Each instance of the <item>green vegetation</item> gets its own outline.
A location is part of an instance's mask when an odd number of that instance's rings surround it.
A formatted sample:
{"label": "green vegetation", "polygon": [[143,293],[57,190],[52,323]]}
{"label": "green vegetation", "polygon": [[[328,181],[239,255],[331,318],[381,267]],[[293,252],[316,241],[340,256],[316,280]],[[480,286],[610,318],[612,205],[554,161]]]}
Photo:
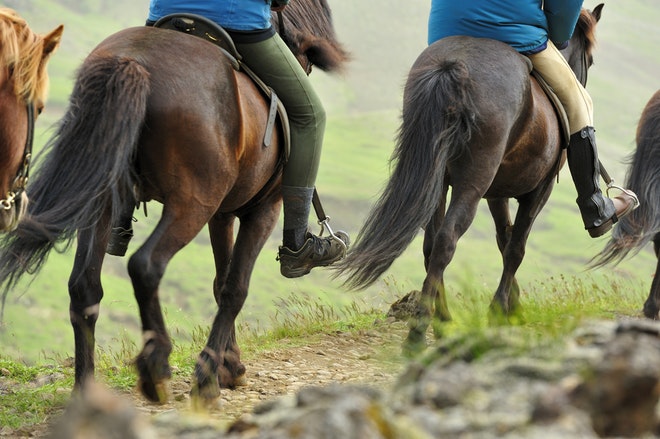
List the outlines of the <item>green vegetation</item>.
{"label": "green vegetation", "polygon": [[[342,76],[331,76],[317,70],[311,75],[325,101],[329,119],[318,187],[333,228],[346,230],[354,237],[386,180],[400,112],[401,91],[408,69],[425,44],[428,0],[402,2],[366,0],[358,2],[331,1],[338,35],[354,58]],[[548,316],[549,321],[567,320],[587,306],[600,309],[603,316],[640,309],[656,264],[649,248],[619,266],[585,273],[586,262],[602,248],[606,239],[591,240],[583,230],[574,201],[575,196],[568,170],[563,170],[552,196],[529,237],[526,257],[518,273],[524,309],[531,315]],[[589,85],[595,103],[601,158],[618,182],[624,179],[625,166],[622,161],[634,147],[634,131],[642,107],[657,88],[656,74],[660,69],[660,57],[652,42],[657,41],[660,10],[647,0],[606,3],[598,33],[599,43]],[[346,318],[341,312],[357,302],[380,311],[409,290],[419,288],[424,277],[419,236],[379,282],[363,292],[348,292],[323,269],[295,281],[281,277],[274,257],[281,235],[277,229],[258,259],[249,296],[240,317],[240,325],[259,333],[282,326],[268,316],[282,317],[281,302],[297,296],[324,306],[323,311],[339,313],[337,322]],[[51,90],[49,102],[38,122],[37,147],[45,143],[66,106],[75,70],[88,52],[106,36],[126,26],[143,25],[148,4],[126,0],[27,0],[11,0],[4,4],[17,9],[37,32],[46,33],[62,22],[66,26],[62,46],[50,62]],[[66,288],[73,252],[52,253],[42,273],[26,281],[8,295],[5,325],[0,330],[0,344],[4,356],[34,365],[73,355],[73,339],[68,319],[68,296]],[[170,331],[178,346],[205,339],[203,328],[212,321],[215,306],[212,295],[213,265],[207,234],[204,230],[196,240],[175,256],[166,273],[160,293]],[[483,315],[499,280],[501,264],[490,216],[484,203],[468,233],[459,242],[456,256],[445,274],[455,320],[462,321],[461,306],[469,304],[465,319]],[[100,352],[116,352],[139,343],[139,318],[125,266],[126,258],[107,257],[103,270],[104,296],[97,331]],[[145,240],[158,217],[159,204],[149,203],[147,215],[137,211],[136,235],[128,251],[133,251]],[[569,289],[579,284],[582,296]],[[588,1],[585,6],[593,7],[598,2]],[[286,329],[292,334],[300,329]]]}
{"label": "green vegetation", "polygon": [[[519,324],[527,336],[516,348],[523,350],[541,345],[548,345],[572,332],[580,322],[590,318],[610,318],[615,315],[634,316],[643,296],[639,288],[632,290],[626,284],[610,279],[601,283],[590,278],[570,278],[558,277],[534,284],[524,296],[524,323]],[[370,330],[376,321],[384,320],[386,310],[358,300],[342,308],[304,294],[290,296],[278,301],[268,329],[256,328],[246,322],[238,326],[237,333],[243,360],[247,362],[272,349],[310,345],[323,334]],[[0,424],[19,431],[44,422],[62,410],[68,400],[73,383],[73,359],[65,356],[51,356],[31,366],[2,354],[0,361]],[[504,328],[493,328],[488,324],[485,304],[490,300],[490,291],[478,284],[462,284],[459,292],[451,291],[449,306],[455,320],[444,325],[445,345],[456,348],[446,354],[479,356],[507,340]],[[116,390],[129,391],[135,387],[136,377],[131,362],[141,348],[123,332],[118,335],[112,348],[100,347],[97,351],[96,378]],[[197,326],[188,334],[172,333],[174,345],[170,363],[173,367],[173,380],[187,380],[192,375],[196,357],[205,344],[208,327]],[[388,286],[394,289],[399,288],[394,282]]]}

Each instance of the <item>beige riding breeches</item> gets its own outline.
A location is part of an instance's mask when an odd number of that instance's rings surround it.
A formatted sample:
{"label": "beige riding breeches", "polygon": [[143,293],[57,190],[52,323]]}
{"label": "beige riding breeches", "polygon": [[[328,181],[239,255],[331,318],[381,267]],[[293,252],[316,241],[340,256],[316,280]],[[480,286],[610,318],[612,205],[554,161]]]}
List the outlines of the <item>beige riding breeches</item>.
{"label": "beige riding breeches", "polygon": [[547,48],[541,52],[528,56],[534,67],[557,94],[566,111],[572,135],[587,126],[593,126],[593,105],[591,97],[586,90],[580,83],[563,56],[553,43],[548,41]]}

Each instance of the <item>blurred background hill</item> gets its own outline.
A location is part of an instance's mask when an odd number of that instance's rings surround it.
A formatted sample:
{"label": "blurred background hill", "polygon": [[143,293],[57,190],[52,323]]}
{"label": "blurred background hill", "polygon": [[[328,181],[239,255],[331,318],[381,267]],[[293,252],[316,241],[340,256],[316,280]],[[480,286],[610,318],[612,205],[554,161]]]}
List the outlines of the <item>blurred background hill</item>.
{"label": "blurred background hill", "polygon": [[[329,117],[318,188],[334,229],[345,229],[354,236],[387,179],[390,156],[399,122],[402,89],[409,67],[426,45],[426,22],[430,1],[422,0],[398,2],[391,0],[331,0],[337,34],[354,58],[342,75],[332,76],[316,70],[311,75],[324,101]],[[597,32],[598,44],[588,86],[594,101],[601,159],[615,179],[622,183],[626,169],[625,158],[632,152],[637,121],[645,103],[660,86],[660,6],[656,0],[631,0],[607,2]],[[546,284],[576,277],[592,282],[609,282],[612,275],[623,279],[624,287],[638,292],[642,298],[648,290],[655,265],[650,249],[616,267],[585,273],[586,262],[602,248],[607,238],[592,240],[582,228],[570,175],[564,168],[549,202],[539,217],[529,239],[526,257],[517,276],[527,294],[541,294]],[[148,0],[8,0],[4,4],[17,10],[37,33],[46,33],[61,23],[66,25],[62,45],[50,62],[51,92],[47,107],[38,121],[37,145],[43,144],[53,133],[53,126],[65,111],[76,69],[91,49],[105,37],[125,27],[144,25],[148,6]],[[266,327],[289,297],[306,296],[342,307],[358,300],[382,308],[411,289],[419,288],[424,277],[420,236],[379,282],[364,292],[348,292],[326,272],[317,269],[308,276],[294,281],[280,277],[275,255],[282,234],[278,227],[258,260],[246,305],[239,319],[250,328]],[[72,355],[73,340],[68,320],[67,283],[73,252],[53,253],[41,274],[10,293],[0,340],[0,349],[6,354],[32,361],[52,355]],[[202,232],[193,243],[175,256],[167,271],[160,291],[168,322],[175,339],[186,340],[194,327],[210,325],[215,306],[211,291],[214,266],[206,232]],[[484,203],[470,231],[459,241],[457,253],[446,274],[450,300],[464,300],[474,290],[481,301],[477,307],[485,313],[490,298],[499,281],[501,262],[495,242],[493,225]],[[97,328],[100,347],[140,338],[138,315],[125,267],[126,259],[108,256],[103,273],[105,295]],[[128,252],[136,250],[158,218],[159,204],[149,203],[147,213],[137,212],[136,235]],[[599,2],[587,1],[584,7],[593,8]]]}

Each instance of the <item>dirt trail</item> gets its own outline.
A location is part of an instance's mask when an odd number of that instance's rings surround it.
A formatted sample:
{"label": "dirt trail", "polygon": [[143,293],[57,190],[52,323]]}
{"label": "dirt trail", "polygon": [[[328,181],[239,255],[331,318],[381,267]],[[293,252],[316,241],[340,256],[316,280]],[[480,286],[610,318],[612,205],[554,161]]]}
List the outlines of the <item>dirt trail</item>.
{"label": "dirt trail", "polygon": [[[356,333],[340,332],[315,336],[304,346],[287,347],[267,350],[243,360],[247,370],[247,384],[232,390],[223,390],[216,406],[210,408],[210,413],[221,422],[231,422],[243,414],[248,413],[259,403],[281,396],[294,393],[304,386],[317,385],[322,386],[334,383],[357,383],[384,387],[390,385],[403,367],[404,361],[400,354],[400,345],[407,330],[406,325],[400,322],[389,322],[377,325],[373,329]],[[150,404],[134,392],[130,394],[134,404],[146,413],[155,414],[170,410],[190,411],[190,378],[170,382],[171,395],[169,404],[159,406]]]}
{"label": "dirt trail", "polygon": [[[205,418],[221,425],[228,425],[244,414],[250,413],[260,403],[293,393],[306,386],[323,386],[335,383],[351,383],[371,385],[383,389],[392,384],[406,363],[401,355],[401,343],[407,331],[405,323],[388,321],[376,325],[371,329],[354,333],[340,332],[309,337],[304,345],[294,346],[290,343],[282,342],[286,347],[269,349],[243,358],[246,369],[246,385],[233,390],[222,390],[220,399],[211,407],[205,408],[208,414]],[[140,411],[152,418],[163,415],[172,414],[184,418],[193,414],[189,395],[190,389],[190,377],[175,374],[169,385],[170,391],[169,403],[161,405],[150,404],[135,390],[123,393],[127,400]],[[2,438],[47,437],[49,427],[47,422],[12,434],[0,434]],[[51,421],[59,417],[60,412],[51,416]]]}

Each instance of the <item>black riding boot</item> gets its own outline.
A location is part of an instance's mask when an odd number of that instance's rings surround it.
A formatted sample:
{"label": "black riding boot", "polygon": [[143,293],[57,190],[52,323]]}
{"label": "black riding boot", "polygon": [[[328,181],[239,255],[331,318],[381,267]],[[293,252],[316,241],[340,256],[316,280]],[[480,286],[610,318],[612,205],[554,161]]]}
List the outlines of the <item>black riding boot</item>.
{"label": "black riding boot", "polygon": [[586,229],[592,237],[598,237],[610,230],[613,224],[617,219],[614,203],[602,193],[599,184],[600,170],[595,138],[595,131],[593,127],[587,126],[575,134],[571,135],[567,152],[568,166],[578,194],[577,202]]}

